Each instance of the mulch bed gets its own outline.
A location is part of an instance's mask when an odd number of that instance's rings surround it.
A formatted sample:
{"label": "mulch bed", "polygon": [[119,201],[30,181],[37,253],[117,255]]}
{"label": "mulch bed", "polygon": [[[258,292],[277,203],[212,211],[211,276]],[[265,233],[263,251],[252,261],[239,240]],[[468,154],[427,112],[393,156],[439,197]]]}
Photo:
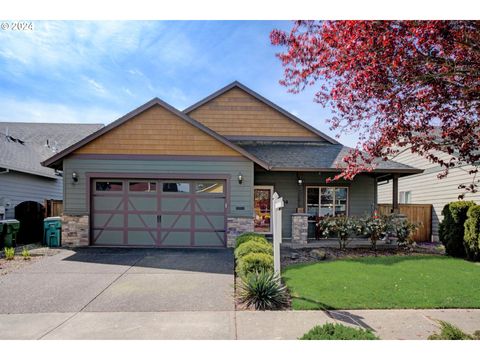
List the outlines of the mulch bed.
{"label": "mulch bed", "polygon": [[378,249],[375,251],[368,248],[349,248],[345,250],[340,250],[337,248],[317,248],[313,249],[309,248],[300,249],[282,248],[281,251],[281,259],[282,267],[294,264],[309,263],[346,258],[353,258],[373,256],[408,256],[420,254],[427,254],[444,255],[445,253],[443,248],[437,243],[419,243],[415,247],[409,248]]}

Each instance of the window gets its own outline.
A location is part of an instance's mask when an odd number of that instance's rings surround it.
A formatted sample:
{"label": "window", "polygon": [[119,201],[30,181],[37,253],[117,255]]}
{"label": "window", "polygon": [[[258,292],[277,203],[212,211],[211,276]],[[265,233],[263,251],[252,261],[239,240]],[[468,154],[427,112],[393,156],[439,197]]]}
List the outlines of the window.
{"label": "window", "polygon": [[273,196],[273,186],[254,186],[254,209],[255,213],[254,222],[254,231],[261,233],[272,233],[271,222],[272,194]]}
{"label": "window", "polygon": [[318,216],[329,216],[348,215],[348,187],[307,187],[306,200],[306,210],[309,215],[309,220],[314,220]]}
{"label": "window", "polygon": [[95,190],[100,192],[115,191],[122,191],[123,187],[123,183],[119,181],[96,181],[95,184]]}
{"label": "window", "polygon": [[190,183],[178,182],[170,182],[166,183],[163,183],[163,192],[167,192],[184,193],[190,193]]}
{"label": "window", "polygon": [[223,182],[213,181],[207,181],[203,182],[197,182],[195,185],[195,192],[198,194],[222,194],[224,191],[224,187]]}
{"label": "window", "polygon": [[156,182],[149,182],[143,181],[145,182],[129,182],[129,191],[132,192],[156,192]]}
{"label": "window", "polygon": [[315,238],[315,224],[317,216],[331,216],[348,215],[348,187],[331,187],[307,186],[306,191],[306,211],[308,214],[308,238]]}
{"label": "window", "polygon": [[412,196],[411,191],[400,191],[399,194],[399,203],[404,204],[410,204],[412,201]]}

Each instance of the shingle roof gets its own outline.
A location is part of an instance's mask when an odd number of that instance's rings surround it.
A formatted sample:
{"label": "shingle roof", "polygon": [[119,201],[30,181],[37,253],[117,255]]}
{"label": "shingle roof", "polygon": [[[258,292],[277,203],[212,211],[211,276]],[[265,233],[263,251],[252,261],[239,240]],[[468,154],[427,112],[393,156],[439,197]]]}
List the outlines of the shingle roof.
{"label": "shingle roof", "polygon": [[[348,153],[351,148],[338,144],[331,144],[324,142],[303,142],[305,143],[283,142],[241,141],[235,143],[250,153],[269,164],[271,170],[313,171],[318,171],[337,170],[337,163],[343,165],[342,158]],[[404,164],[392,161],[380,161],[375,171],[385,173],[391,172],[412,173],[418,173],[422,171]]]}
{"label": "shingle roof", "polygon": [[50,123],[4,122],[0,122],[0,167],[47,177],[56,177],[54,170],[41,165],[41,162],[58,152],[75,143],[95,131],[103,127],[103,124],[72,124]]}

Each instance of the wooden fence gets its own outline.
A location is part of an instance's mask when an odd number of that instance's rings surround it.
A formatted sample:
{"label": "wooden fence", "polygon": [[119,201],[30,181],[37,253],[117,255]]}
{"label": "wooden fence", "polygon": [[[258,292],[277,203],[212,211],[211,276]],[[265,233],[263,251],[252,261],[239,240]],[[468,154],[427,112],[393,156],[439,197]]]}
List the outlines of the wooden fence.
{"label": "wooden fence", "polygon": [[[420,224],[419,228],[416,232],[413,239],[417,242],[422,242],[431,241],[432,229],[432,204],[399,204],[399,209],[400,213],[406,215],[409,221],[413,223]],[[378,204],[378,210],[380,214],[385,215],[391,214],[392,204]]]}
{"label": "wooden fence", "polygon": [[63,212],[63,201],[61,200],[52,200],[54,199],[48,200],[49,199],[45,200],[45,205],[46,217],[61,216]]}

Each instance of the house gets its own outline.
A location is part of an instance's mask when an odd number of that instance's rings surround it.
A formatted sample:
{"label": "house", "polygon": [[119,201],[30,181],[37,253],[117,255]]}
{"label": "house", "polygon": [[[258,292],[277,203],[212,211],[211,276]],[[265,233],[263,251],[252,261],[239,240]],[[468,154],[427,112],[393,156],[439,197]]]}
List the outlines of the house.
{"label": "house", "polygon": [[376,180],[380,175],[385,179],[415,174],[421,171],[410,166],[390,161],[382,162],[375,172],[356,176],[353,181],[338,181],[327,184],[326,179],[338,172],[337,163],[349,149],[238,82],[234,82],[181,112],[158,98],[152,100],[48,159],[42,165],[64,172],[64,186],[63,243],[70,246],[88,246],[218,247],[233,246],[237,234],[249,231],[272,233],[270,218],[272,195],[276,191],[286,200],[283,215],[283,235],[285,242],[306,243],[308,230],[313,238],[312,223],[315,214],[333,214],[363,215],[373,211],[377,203]]}
{"label": "house", "polygon": [[[46,123],[0,122],[0,219],[12,219],[17,218],[22,222],[20,238],[24,235],[26,242],[39,240],[30,238],[32,234],[42,237],[42,229],[37,228],[42,226],[43,214],[43,206],[46,199],[63,200],[63,184],[61,172],[42,166],[41,162],[100,128],[102,124],[68,124]],[[34,230],[31,232],[25,233],[26,230]]]}
{"label": "house", "polygon": [[[441,214],[443,208],[447,203],[458,200],[458,196],[463,192],[457,187],[461,184],[469,184],[472,180],[472,175],[468,173],[472,168],[471,166],[464,166],[452,168],[447,177],[440,179],[436,176],[443,170],[438,164],[432,163],[427,159],[417,154],[412,153],[409,147],[405,147],[391,160],[425,170],[425,172],[400,179],[398,183],[399,202],[405,204],[432,204],[432,241],[439,241],[438,228],[439,230],[439,224],[443,218]],[[379,182],[378,193],[378,199],[379,203],[391,203],[392,185],[392,181],[386,180]],[[480,205],[480,193],[466,193],[465,200],[473,200]],[[448,154],[437,151],[435,155],[444,160],[449,158]]]}

